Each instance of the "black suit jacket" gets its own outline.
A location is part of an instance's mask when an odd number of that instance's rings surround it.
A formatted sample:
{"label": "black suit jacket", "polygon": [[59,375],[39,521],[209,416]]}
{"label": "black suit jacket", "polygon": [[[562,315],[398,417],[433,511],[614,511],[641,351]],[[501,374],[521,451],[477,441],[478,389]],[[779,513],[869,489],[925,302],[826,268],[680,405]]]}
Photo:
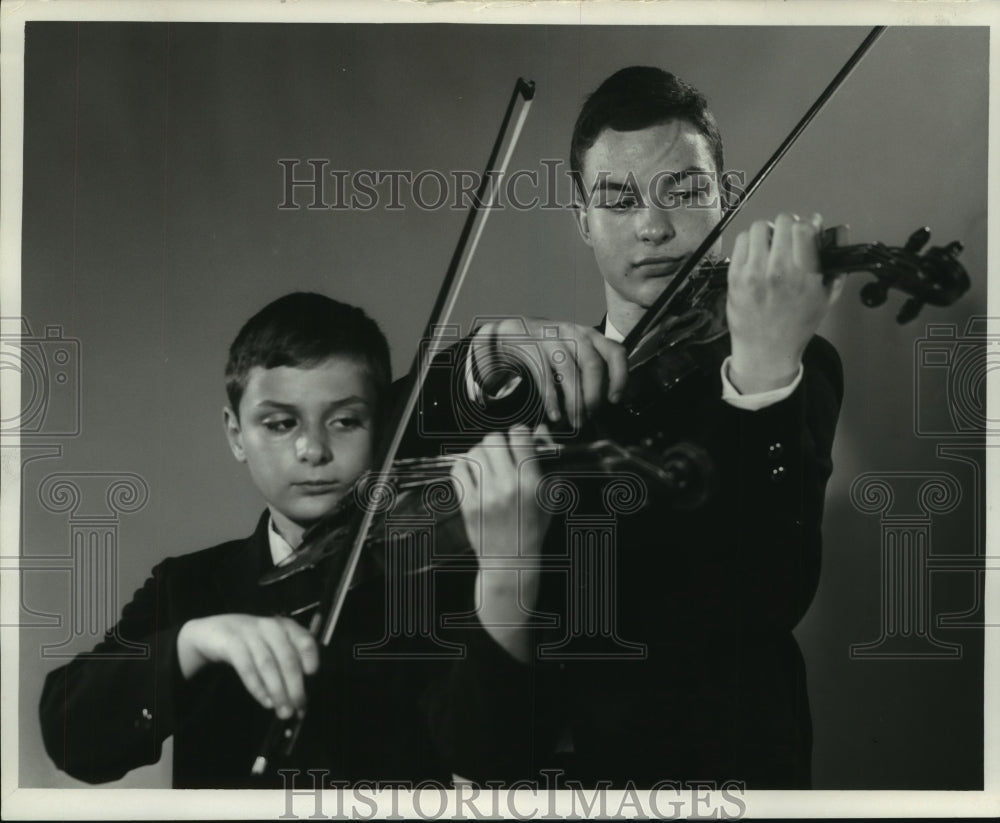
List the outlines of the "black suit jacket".
{"label": "black suit jacket", "polygon": [[[635,659],[607,655],[608,645],[577,636],[559,655],[522,667],[481,631],[466,636],[468,657],[453,666],[449,680],[427,700],[432,730],[453,771],[475,781],[537,779],[542,768],[558,768],[592,786],[601,781],[650,787],[660,780],[735,780],[757,788],[809,787],[811,728],[803,660],[791,632],[810,604],[819,579],[823,498],[832,467],[830,453],[842,395],[841,361],[830,343],[816,336],[805,350],[803,381],[789,398],[759,411],[740,410],[722,401],[718,366],[729,350],[726,338],[711,353],[712,368],[679,384],[656,413],[667,442],[685,439],[705,447],[716,467],[720,487],[706,506],[680,512],[654,502],[639,513],[616,518],[610,565],[592,572],[550,574],[543,584],[539,609],[554,616],[559,624],[536,631],[537,643],[553,646],[574,635],[568,628],[588,598],[604,597],[606,615],[619,640],[645,650]],[[545,551],[567,554],[567,521],[554,522]],[[523,400],[508,399],[499,416],[509,417],[512,403],[531,407]],[[598,590],[614,578],[613,604]],[[632,436],[627,418],[617,422],[625,436]]]}
{"label": "black suit jacket", "polygon": [[[176,645],[178,630],[187,620],[220,613],[270,614],[278,610],[256,581],[272,565],[267,537],[266,511],[252,536],[161,562],[125,608],[117,625],[90,654],[84,654],[47,675],[39,706],[45,748],[57,766],[78,779],[94,783],[118,779],[134,767],[158,761],[164,739],[174,736],[173,785],[177,788],[269,788],[282,786],[279,775],[251,779],[250,770],[273,714],[262,709],[247,693],[235,673],[225,665],[209,665],[187,682],[179,672]],[[303,731],[289,768],[327,769],[330,781],[448,779],[449,772],[435,755],[417,701],[439,664],[400,660],[354,660],[354,644],[378,642],[385,633],[385,579],[373,578],[352,589],[331,647],[324,650],[320,679],[313,692]],[[120,640],[148,644],[147,657],[106,657],[123,651]],[[310,778],[304,775],[299,784],[311,788]]]}

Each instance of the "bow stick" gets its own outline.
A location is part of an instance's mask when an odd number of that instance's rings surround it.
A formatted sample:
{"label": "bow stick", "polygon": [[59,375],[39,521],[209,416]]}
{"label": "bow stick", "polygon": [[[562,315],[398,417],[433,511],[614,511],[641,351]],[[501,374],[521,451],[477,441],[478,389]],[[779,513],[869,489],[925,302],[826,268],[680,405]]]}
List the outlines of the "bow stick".
{"label": "bow stick", "polygon": [[753,194],[850,74],[863,57],[885,30],[886,26],[875,26],[816,100],[753,179],[747,188],[727,210],[719,222],[709,233],[701,244],[685,262],[651,307],[646,311],[623,342],[631,366],[635,365],[654,355],[657,341],[655,333],[647,333],[651,329],[656,329],[664,315],[668,312],[671,299],[686,282],[691,274],[728,226],[745,203]]}
{"label": "bow stick", "polygon": [[[390,421],[391,436],[382,438],[374,467],[379,476],[390,471],[405,430],[427,376],[435,346],[450,318],[490,212],[494,206],[501,179],[505,173],[526,119],[534,94],[535,83],[518,78],[481,180],[422,338],[430,344],[419,346],[409,373],[413,380],[409,392],[395,405]],[[375,507],[366,506],[341,572],[332,569],[321,603],[310,624],[310,631],[324,648],[331,642],[362,554],[375,513]],[[289,756],[302,727],[303,715],[296,715],[286,721],[275,717],[251,770],[254,775],[263,775],[276,755]],[[508,140],[507,134],[512,118],[515,122]]]}

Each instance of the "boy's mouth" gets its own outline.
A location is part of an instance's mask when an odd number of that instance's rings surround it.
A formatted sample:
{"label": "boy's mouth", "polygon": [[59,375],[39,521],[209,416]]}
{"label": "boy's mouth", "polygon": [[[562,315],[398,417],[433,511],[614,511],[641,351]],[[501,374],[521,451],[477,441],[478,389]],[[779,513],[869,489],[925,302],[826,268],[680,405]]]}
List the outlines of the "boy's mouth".
{"label": "boy's mouth", "polygon": [[326,494],[340,490],[342,484],[338,481],[333,480],[329,481],[321,480],[311,480],[298,482],[293,484],[307,494],[313,494],[317,495]]}

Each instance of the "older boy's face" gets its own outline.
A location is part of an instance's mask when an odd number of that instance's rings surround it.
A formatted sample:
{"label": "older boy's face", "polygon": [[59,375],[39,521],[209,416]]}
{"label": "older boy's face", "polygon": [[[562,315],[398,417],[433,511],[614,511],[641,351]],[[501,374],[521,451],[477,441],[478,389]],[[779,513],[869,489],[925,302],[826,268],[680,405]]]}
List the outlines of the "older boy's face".
{"label": "older boy's face", "polygon": [[637,317],[654,302],[687,257],[696,249],[721,216],[717,172],[708,140],[687,121],[674,120],[636,131],[622,132],[606,129],[583,157],[583,183],[589,202],[577,211],[578,225],[585,242],[592,247],[605,284],[610,315]]}
{"label": "older boy's face", "polygon": [[248,465],[254,483],[265,498],[280,532],[289,542],[296,543],[303,530],[329,511],[349,489],[353,481],[370,466],[374,442],[373,424],[377,400],[373,383],[364,365],[348,358],[331,358],[313,367],[252,368],[239,406],[239,419],[226,409],[226,431],[235,457]]}

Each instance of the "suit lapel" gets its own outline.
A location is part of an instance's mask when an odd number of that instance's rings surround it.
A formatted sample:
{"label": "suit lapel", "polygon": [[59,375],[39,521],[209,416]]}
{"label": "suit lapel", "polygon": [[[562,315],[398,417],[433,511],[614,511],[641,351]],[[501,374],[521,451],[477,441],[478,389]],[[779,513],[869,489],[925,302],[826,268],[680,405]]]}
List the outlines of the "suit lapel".
{"label": "suit lapel", "polygon": [[235,542],[230,550],[215,569],[214,582],[219,594],[219,600],[224,606],[223,611],[235,613],[259,613],[262,598],[258,581],[261,575],[273,566],[267,533],[269,525],[269,514],[265,509],[253,534],[244,540]]}

